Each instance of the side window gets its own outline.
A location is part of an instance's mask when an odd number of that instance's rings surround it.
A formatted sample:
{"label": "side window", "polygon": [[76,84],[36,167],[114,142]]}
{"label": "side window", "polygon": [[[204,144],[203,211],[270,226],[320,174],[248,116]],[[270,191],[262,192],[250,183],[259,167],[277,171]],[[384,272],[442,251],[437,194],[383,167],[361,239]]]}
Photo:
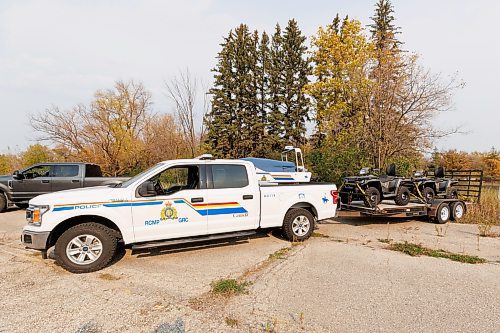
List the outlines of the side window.
{"label": "side window", "polygon": [[153,181],[157,195],[169,195],[185,189],[200,189],[200,174],[198,166],[188,165],[183,166],[177,166],[169,168],[156,175],[150,180]]}
{"label": "side window", "polygon": [[88,164],[84,167],[86,168],[85,175],[85,177],[102,177],[102,172],[99,166],[90,164]]}
{"label": "side window", "polygon": [[23,174],[25,179],[32,179],[40,177],[50,177],[50,166],[46,165],[41,165],[39,166],[35,166],[29,169],[24,171]]}
{"label": "side window", "polygon": [[247,172],[245,166],[241,165],[211,165],[212,171],[213,186],[215,189],[228,188],[241,188],[246,186],[249,184]]}
{"label": "side window", "polygon": [[77,177],[79,174],[79,166],[77,165],[54,165],[53,168],[52,176],[55,177]]}

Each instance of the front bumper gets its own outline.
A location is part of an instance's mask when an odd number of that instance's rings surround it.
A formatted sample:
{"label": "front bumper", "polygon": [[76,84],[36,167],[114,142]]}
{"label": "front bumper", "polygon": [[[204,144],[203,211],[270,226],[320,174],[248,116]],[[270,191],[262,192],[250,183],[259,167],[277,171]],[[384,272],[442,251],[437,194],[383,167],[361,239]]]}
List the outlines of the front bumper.
{"label": "front bumper", "polygon": [[46,250],[47,244],[47,240],[50,234],[50,232],[37,232],[25,230],[22,232],[21,239],[21,243],[26,247],[31,249],[42,250]]}

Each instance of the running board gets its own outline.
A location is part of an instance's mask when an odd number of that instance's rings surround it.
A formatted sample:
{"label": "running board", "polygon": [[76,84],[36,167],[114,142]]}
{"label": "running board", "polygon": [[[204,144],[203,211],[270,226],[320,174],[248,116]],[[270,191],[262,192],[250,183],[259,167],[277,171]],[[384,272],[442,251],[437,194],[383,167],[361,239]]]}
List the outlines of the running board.
{"label": "running board", "polygon": [[256,231],[252,230],[250,231],[245,231],[217,234],[195,237],[180,238],[176,239],[162,241],[158,241],[138,244],[132,246],[132,250],[136,250],[174,245],[200,242],[207,241],[224,239],[229,238],[238,238],[251,236],[256,234]]}

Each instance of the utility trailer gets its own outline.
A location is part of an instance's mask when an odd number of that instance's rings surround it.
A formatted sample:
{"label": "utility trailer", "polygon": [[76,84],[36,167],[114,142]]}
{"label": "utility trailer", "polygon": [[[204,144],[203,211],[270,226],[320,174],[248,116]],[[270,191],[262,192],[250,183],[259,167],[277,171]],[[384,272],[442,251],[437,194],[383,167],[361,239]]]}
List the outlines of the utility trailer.
{"label": "utility trailer", "polygon": [[356,201],[346,204],[339,201],[337,212],[337,217],[349,217],[372,216],[383,217],[381,216],[402,217],[426,217],[436,223],[442,224],[446,223],[450,220],[458,220],[466,213],[467,207],[470,203],[457,199],[435,199],[432,203],[428,204],[424,203],[417,203],[411,202],[405,206],[400,206],[388,201],[384,201],[373,207],[366,207],[363,201]]}
{"label": "utility trailer", "polygon": [[452,199],[444,199],[436,198],[430,203],[426,203],[416,197],[417,202],[411,202],[404,206],[398,206],[392,201],[383,201],[376,206],[368,207],[361,201],[352,201],[348,197],[348,203],[342,203],[341,199],[338,202],[337,216],[342,217],[370,216],[415,217],[427,217],[433,222],[442,224],[452,220],[457,220],[463,217],[467,210],[468,206],[479,202],[481,193],[483,178],[483,174],[482,170],[451,170],[446,172],[446,176],[453,178],[459,181],[457,186],[458,192],[458,198]]}

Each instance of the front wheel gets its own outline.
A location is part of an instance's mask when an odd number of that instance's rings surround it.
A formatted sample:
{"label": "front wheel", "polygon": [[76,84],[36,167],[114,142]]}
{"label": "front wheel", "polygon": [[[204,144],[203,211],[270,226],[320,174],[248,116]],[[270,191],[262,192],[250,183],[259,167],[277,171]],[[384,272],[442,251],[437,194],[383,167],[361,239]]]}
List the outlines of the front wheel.
{"label": "front wheel", "polygon": [[302,241],[308,239],[311,235],[313,231],[314,227],[314,217],[308,210],[301,208],[293,208],[288,211],[285,216],[283,224],[283,231],[286,238],[290,241]]}
{"label": "front wheel", "polygon": [[400,186],[397,191],[396,196],[394,200],[396,204],[400,206],[404,206],[408,204],[410,200],[410,193],[409,189],[405,186]]}
{"label": "front wheel", "polygon": [[435,191],[430,187],[425,187],[422,192],[423,199],[424,199],[426,203],[430,204],[433,202],[435,195]]}
{"label": "front wheel", "polygon": [[370,207],[375,207],[380,203],[381,199],[381,194],[379,190],[374,187],[370,187],[365,191],[365,195],[363,199],[365,206]]}
{"label": "front wheel", "polygon": [[7,208],[7,200],[4,194],[5,193],[0,192],[0,213],[5,211]]}
{"label": "front wheel", "polygon": [[54,254],[58,264],[67,270],[73,273],[86,273],[96,271],[102,269],[110,263],[115,254],[117,246],[117,239],[114,234],[113,230],[99,223],[90,222],[77,225],[66,230],[56,241]]}

